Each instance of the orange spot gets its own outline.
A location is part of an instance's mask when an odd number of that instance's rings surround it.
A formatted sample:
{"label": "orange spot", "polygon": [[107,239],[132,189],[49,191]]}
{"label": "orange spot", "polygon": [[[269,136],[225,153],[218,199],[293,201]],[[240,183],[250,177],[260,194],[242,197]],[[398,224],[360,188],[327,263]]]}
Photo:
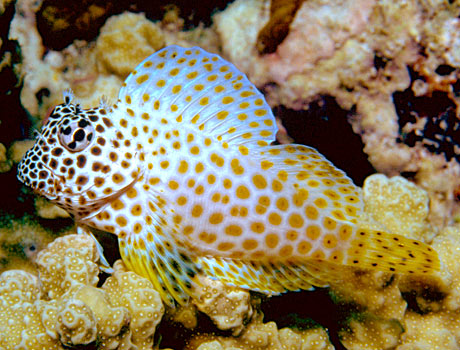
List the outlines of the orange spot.
{"label": "orange spot", "polygon": [[201,215],[203,211],[203,209],[201,205],[195,205],[193,208],[191,213],[193,217],[197,217],[201,216]]}
{"label": "orange spot", "polygon": [[311,225],[307,227],[306,232],[307,237],[311,239],[312,240],[317,240],[319,237],[321,233],[321,231],[319,227],[315,225]]}
{"label": "orange spot", "polygon": [[265,179],[262,175],[258,174],[253,176],[252,180],[257,189],[262,189],[266,188],[267,184],[266,180]]}
{"label": "orange spot", "polygon": [[241,199],[245,199],[249,198],[250,194],[250,192],[246,186],[242,185],[241,185],[237,187],[236,192],[236,196]]}
{"label": "orange spot", "polygon": [[221,223],[223,220],[223,215],[220,213],[213,213],[209,218],[209,223],[216,225]]}
{"label": "orange spot", "polygon": [[272,190],[276,192],[279,192],[283,190],[283,186],[281,182],[275,179],[275,180],[272,181]]}
{"label": "orange spot", "polygon": [[226,251],[230,250],[234,248],[234,243],[228,242],[222,242],[224,243],[220,243],[217,247],[217,249],[222,251]]}
{"label": "orange spot", "polygon": [[279,239],[277,235],[275,234],[268,234],[265,238],[265,242],[267,246],[268,247],[273,249],[274,248],[278,245],[279,241]]}
{"label": "orange spot", "polygon": [[148,80],[149,76],[146,74],[139,76],[136,80],[137,84],[139,84],[139,85],[143,83]]}
{"label": "orange spot", "polygon": [[313,259],[324,260],[325,256],[324,252],[320,250],[316,250],[311,256]]}
{"label": "orange spot", "polygon": [[248,239],[243,242],[243,248],[247,250],[252,250],[258,247],[258,242],[256,240],[252,239]]}
{"label": "orange spot", "polygon": [[225,232],[227,235],[234,236],[236,237],[241,235],[242,234],[242,230],[240,226],[236,225],[230,225],[225,228]]}
{"label": "orange spot", "polygon": [[291,245],[285,245],[280,249],[279,254],[282,257],[286,257],[291,255],[293,250],[293,249]]}
{"label": "orange spot", "polygon": [[298,236],[298,232],[293,230],[291,230],[286,233],[286,238],[291,241],[295,241],[296,240]]}
{"label": "orange spot", "polygon": [[323,198],[319,198],[315,199],[314,203],[318,208],[323,209],[327,207],[327,201]]}
{"label": "orange spot", "polygon": [[305,241],[301,241],[297,246],[297,249],[300,254],[306,254],[311,250],[312,246],[309,242]]}
{"label": "orange spot", "polygon": [[335,229],[337,225],[337,221],[329,217],[325,217],[323,221],[323,224],[326,229],[331,230],[331,231]]}
{"label": "orange spot", "polygon": [[280,224],[282,219],[280,215],[276,213],[272,212],[273,213],[270,213],[268,218],[269,222],[273,225],[278,225]]}
{"label": "orange spot", "polygon": [[319,215],[318,211],[314,206],[308,205],[305,209],[305,215],[311,220],[315,220],[317,219]]}
{"label": "orange spot", "polygon": [[339,237],[340,239],[345,241],[348,240],[351,236],[353,231],[352,226],[344,224],[346,225],[342,225],[339,230]]}
{"label": "orange spot", "polygon": [[123,227],[127,225],[127,221],[125,217],[121,216],[118,216],[116,219],[116,223],[121,227]]}
{"label": "orange spot", "polygon": [[286,211],[289,207],[289,203],[287,199],[283,197],[277,198],[276,205],[279,210]]}
{"label": "orange spot", "polygon": [[336,247],[337,245],[337,240],[336,236],[331,234],[328,234],[324,236],[323,241],[323,246],[328,249],[332,249]]}
{"label": "orange spot", "polygon": [[264,232],[265,231],[265,227],[263,223],[261,222],[253,222],[250,227],[252,231],[259,234]]}

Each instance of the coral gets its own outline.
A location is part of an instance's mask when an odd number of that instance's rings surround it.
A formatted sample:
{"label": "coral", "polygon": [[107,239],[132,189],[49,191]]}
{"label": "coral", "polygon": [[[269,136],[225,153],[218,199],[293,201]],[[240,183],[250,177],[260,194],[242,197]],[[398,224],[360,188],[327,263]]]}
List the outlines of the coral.
{"label": "coral", "polygon": [[166,310],[168,318],[172,321],[176,323],[181,323],[184,327],[189,329],[193,329],[197,326],[198,322],[197,317],[197,311],[195,306],[191,304],[188,304],[184,306],[179,306],[175,308],[170,308]]}
{"label": "coral", "polygon": [[37,213],[38,216],[42,218],[48,219],[63,218],[67,218],[71,216],[63,209],[57,206],[45,199],[41,197],[37,197],[35,200],[35,206]]}
{"label": "coral", "polygon": [[241,350],[245,349],[264,350],[293,349],[326,350],[333,350],[334,348],[329,341],[326,331],[321,328],[315,328],[304,330],[295,330],[288,328],[279,329],[274,322],[262,323],[260,317],[248,325],[239,338],[207,335],[195,335],[187,345],[186,350]]}
{"label": "coral", "polygon": [[19,270],[12,270],[1,273],[0,278],[0,347],[7,350],[20,349],[28,350],[41,349],[63,349],[60,345],[48,335],[45,328],[42,324],[39,313],[36,308],[35,304],[41,296],[40,286],[38,278],[29,273]]}
{"label": "coral", "polygon": [[458,332],[458,320],[460,316],[458,312],[445,312],[434,314],[421,315],[410,311],[406,317],[406,331],[402,337],[402,343],[395,348],[398,350],[423,349],[447,349],[458,349],[458,344],[460,340]]}
{"label": "coral", "polygon": [[46,249],[38,254],[36,261],[44,293],[48,298],[53,299],[61,296],[68,291],[71,287],[82,284],[92,286],[96,286],[98,282],[98,276],[99,270],[96,264],[98,258],[98,254],[95,246],[91,239],[83,235],[70,235],[58,238]]}
{"label": "coral", "polygon": [[22,158],[26,151],[31,148],[34,144],[36,140],[22,140],[18,141],[15,141],[10,147],[8,152],[11,160],[15,163],[18,163]]}
{"label": "coral", "polygon": [[398,278],[390,275],[390,274],[353,271],[348,271],[343,274],[343,278],[339,281],[331,284],[331,293],[338,301],[355,304],[358,310],[367,312],[384,320],[388,320],[393,319],[402,321],[407,307],[406,301],[402,297],[401,293],[398,287]]}
{"label": "coral", "polygon": [[224,55],[249,75],[250,79],[261,88],[265,88],[271,106],[280,105],[295,109],[307,109],[310,103],[325,95],[333,96],[342,108],[349,110],[353,108],[351,121],[355,132],[361,135],[370,161],[377,170],[388,175],[414,174],[415,182],[427,190],[431,203],[429,217],[432,224],[439,227],[448,224],[451,217],[460,215],[460,207],[455,199],[460,187],[460,164],[450,159],[460,157],[457,153],[459,142],[457,134],[458,102],[459,31],[458,4],[446,4],[442,2],[430,2],[408,1],[404,3],[388,1],[368,2],[345,1],[333,4],[322,1],[303,2],[289,28],[289,33],[273,53],[260,56],[256,51],[258,36],[267,34],[263,28],[269,21],[269,1],[235,1],[223,12],[215,16],[216,30],[220,36]]}
{"label": "coral", "polygon": [[28,216],[18,219],[10,216],[0,217],[0,272],[9,269],[19,269],[36,274],[36,269],[34,263],[37,253],[43,249],[56,237],[56,233],[51,232],[38,224],[35,220]]}
{"label": "coral", "polygon": [[45,46],[52,48],[54,50],[61,50],[73,42],[74,38],[89,40],[97,36],[99,29],[110,14],[116,11],[114,2],[96,2],[89,0],[85,0],[77,2],[70,2],[64,3],[54,0],[44,0],[37,16],[37,23],[44,40],[45,40]]}
{"label": "coral", "polygon": [[115,263],[114,274],[105,281],[101,288],[96,288],[98,269],[96,265],[98,257],[94,241],[89,237],[82,235],[68,235],[59,238],[38,254],[37,261],[39,272],[38,277],[21,270],[12,270],[4,272],[0,275],[0,318],[3,322],[0,328],[0,346],[5,349],[44,349],[61,349],[65,346],[84,345],[98,343],[98,349],[117,349],[121,350],[152,349],[155,329],[162,317],[164,310],[159,294],[147,279],[126,271],[121,261]]}
{"label": "coral", "polygon": [[7,156],[6,147],[2,144],[0,142],[0,173],[2,172],[6,172],[10,170],[12,166],[12,163],[10,159],[9,160]]}
{"label": "coral", "polygon": [[259,32],[257,40],[257,49],[260,54],[271,53],[275,52],[278,46],[285,38],[289,32],[289,27],[293,20],[295,15],[299,8],[303,0],[284,1],[272,0],[270,7],[270,20]]}
{"label": "coral", "polygon": [[248,291],[235,287],[223,284],[222,282],[205,277],[200,279],[203,288],[199,290],[197,297],[193,301],[199,310],[209,316],[219,329],[224,330],[231,330],[234,335],[238,335],[244,328],[245,322],[251,318],[253,311],[250,301],[250,295]]}
{"label": "coral", "polygon": [[161,48],[164,44],[163,36],[158,26],[145,18],[143,14],[126,13],[121,15],[111,17],[102,28],[96,44],[96,54],[100,71],[115,74],[125,79],[135,66],[145,58]]}
{"label": "coral", "polygon": [[120,349],[135,349],[144,350],[151,349],[153,345],[153,338],[156,327],[161,320],[164,312],[164,307],[159,294],[153,287],[150,281],[133,273],[135,272],[128,271],[119,259],[114,265],[114,274],[106,280],[102,288],[108,295],[112,305],[127,309],[131,317],[129,328],[130,337],[126,336],[124,340],[126,344],[132,344],[131,347],[123,347]]}
{"label": "coral", "polygon": [[399,343],[400,337],[404,330],[401,324],[395,320],[386,320],[373,317],[364,317],[363,319],[357,320],[351,320],[348,324],[348,329],[340,334],[343,343],[347,350],[358,350],[362,349],[371,350],[387,350],[394,349]]}
{"label": "coral", "polygon": [[100,349],[113,349],[120,345],[123,338],[130,335],[126,330],[130,320],[130,314],[126,308],[114,306],[106,292],[100,289],[90,286],[84,285],[80,285],[71,288],[63,295],[60,298],[49,301],[40,301],[38,308],[41,315],[42,321],[46,328],[48,333],[55,339],[59,339],[63,344],[69,345],[88,344],[97,340]]}
{"label": "coral", "polygon": [[[348,1],[332,6],[320,1],[313,1],[303,2],[290,26],[290,32],[286,38],[278,47],[275,53],[260,57],[254,54],[258,33],[268,20],[268,1],[236,1],[224,12],[215,17],[216,30],[221,38],[224,54],[241,69],[247,73],[252,81],[259,86],[274,82],[289,89],[285,84],[290,82],[288,77],[296,78],[296,73],[306,77],[308,72],[315,75],[314,81],[303,79],[307,86],[304,91],[308,91],[315,83],[317,87],[310,95],[316,95],[321,85],[321,80],[315,74],[318,67],[313,66],[319,61],[330,58],[335,54],[336,48],[342,47],[346,39],[362,31],[372,10],[373,2]],[[327,81],[331,73],[328,68],[318,71],[322,74],[323,81]],[[356,54],[360,53],[353,50],[354,61],[350,60],[343,71],[356,63]],[[330,87],[340,83],[339,72],[333,83]],[[277,91],[287,96],[288,91]]]}
{"label": "coral", "polygon": [[390,179],[380,173],[366,178],[363,188],[363,199],[365,204],[364,211],[376,221],[384,225],[388,231],[418,239],[423,239],[426,232],[432,230],[427,221],[429,209],[428,203],[429,199],[427,192],[405,179],[399,176],[394,177]]}
{"label": "coral", "polygon": [[46,91],[50,95],[55,95],[59,94],[70,86],[63,81],[61,68],[46,59],[54,55],[45,55],[45,48],[42,44],[41,38],[36,25],[35,17],[35,13],[40,7],[42,1],[36,1],[24,0],[22,1],[17,1],[15,15],[10,25],[9,39],[18,41],[20,46],[23,59],[21,65],[17,67],[18,70],[17,75],[24,75],[24,86],[21,91],[21,104],[33,115],[38,116],[39,110],[43,113],[42,118],[46,113],[47,106],[40,106],[37,96],[39,91]]}

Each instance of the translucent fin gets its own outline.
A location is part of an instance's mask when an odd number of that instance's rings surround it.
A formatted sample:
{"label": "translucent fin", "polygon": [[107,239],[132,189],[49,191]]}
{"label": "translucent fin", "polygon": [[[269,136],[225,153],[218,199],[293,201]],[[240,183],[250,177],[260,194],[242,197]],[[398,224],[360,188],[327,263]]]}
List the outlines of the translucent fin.
{"label": "translucent fin", "polygon": [[99,242],[94,235],[88,228],[80,226],[77,226],[77,233],[80,234],[84,234],[90,236],[94,241],[95,242],[99,257],[99,268],[106,273],[111,274],[113,273],[113,269],[105,258],[102,245]]}
{"label": "translucent fin", "polygon": [[190,296],[195,296],[195,290],[200,286],[196,276],[200,272],[199,267],[187,256],[188,252],[175,241],[168,230],[173,226],[167,224],[163,218],[159,218],[154,212],[150,211],[149,216],[154,219],[152,224],[144,227],[143,231],[137,234],[133,234],[123,238],[119,238],[120,253],[124,262],[128,268],[149,279],[154,285],[159,292],[164,302],[170,306],[174,306],[176,302],[184,306],[188,301]]}
{"label": "translucent fin", "polygon": [[348,258],[343,262],[347,265],[363,268],[375,269],[398,273],[419,274],[429,274],[434,272],[440,270],[440,261],[436,251],[426,244],[417,240],[407,238],[403,236],[375,230],[359,228],[354,236],[346,253]]}
{"label": "translucent fin", "polygon": [[164,302],[170,306],[174,306],[176,302],[184,306],[188,301],[190,296],[194,296],[198,283],[195,277],[199,272],[194,264],[172,244],[162,239],[156,239],[151,242],[147,242],[137,235],[131,239],[124,240],[120,240],[120,250],[123,260],[128,268],[149,279],[154,285],[159,292]]}
{"label": "translucent fin", "polygon": [[215,55],[196,47],[188,49],[177,46],[169,46],[155,53],[139,64],[125,82],[119,94],[118,110],[123,116],[126,110],[140,110],[133,118],[149,119],[149,125],[164,125],[166,116],[168,123],[181,123],[218,140],[230,144],[266,145],[274,141],[277,129],[273,115],[263,96],[249,80],[234,65]]}
{"label": "translucent fin", "polygon": [[330,217],[338,222],[347,223],[357,223],[357,219],[362,212],[363,204],[360,188],[354,185],[352,180],[341,170],[336,167],[315,149],[304,145],[290,144],[292,145],[279,145],[260,148],[255,156],[268,167],[276,179],[283,182],[285,188],[294,188],[296,192],[295,197],[305,205],[315,205],[321,217]]}
{"label": "translucent fin", "polygon": [[[246,261],[209,257],[199,257],[197,262],[205,273],[212,278],[216,278],[225,283],[256,291],[267,294],[275,295],[286,291],[311,290],[313,286],[320,287],[325,287],[331,278],[321,267],[321,262],[316,262],[312,264],[297,264],[290,262],[274,262]],[[332,267],[331,271],[335,271]]]}

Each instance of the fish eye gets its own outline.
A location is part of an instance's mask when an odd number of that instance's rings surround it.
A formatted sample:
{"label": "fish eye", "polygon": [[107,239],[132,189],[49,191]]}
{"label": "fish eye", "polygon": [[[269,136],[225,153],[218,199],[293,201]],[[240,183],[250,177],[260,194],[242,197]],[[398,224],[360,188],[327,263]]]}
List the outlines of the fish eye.
{"label": "fish eye", "polygon": [[83,150],[90,145],[94,135],[94,129],[90,122],[83,119],[72,121],[72,122],[66,125],[61,125],[58,131],[58,136],[60,144],[64,147],[71,152],[77,152]]}

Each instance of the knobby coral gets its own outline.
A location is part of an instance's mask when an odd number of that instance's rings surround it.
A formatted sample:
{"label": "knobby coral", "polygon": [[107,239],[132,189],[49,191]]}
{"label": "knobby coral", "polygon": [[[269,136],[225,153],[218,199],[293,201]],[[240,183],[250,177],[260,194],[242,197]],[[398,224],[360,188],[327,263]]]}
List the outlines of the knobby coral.
{"label": "knobby coral", "polygon": [[99,270],[96,264],[98,260],[97,250],[92,239],[82,235],[68,235],[57,239],[39,254],[37,258],[39,277],[21,270],[12,270],[4,272],[0,277],[1,323],[3,328],[0,332],[0,345],[5,349],[61,349],[65,346],[82,345],[96,343],[99,349],[152,349],[155,330],[163,315],[164,308],[159,295],[148,280],[125,270],[121,262],[115,263],[113,275],[106,280],[101,288],[97,288]]}

